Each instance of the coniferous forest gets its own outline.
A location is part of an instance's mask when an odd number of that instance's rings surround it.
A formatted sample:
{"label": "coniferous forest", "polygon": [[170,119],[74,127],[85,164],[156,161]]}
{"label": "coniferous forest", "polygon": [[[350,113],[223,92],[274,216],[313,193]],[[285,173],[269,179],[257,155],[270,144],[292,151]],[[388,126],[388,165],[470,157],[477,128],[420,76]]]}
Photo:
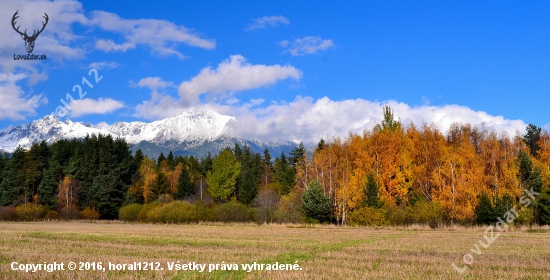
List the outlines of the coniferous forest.
{"label": "coniferous forest", "polygon": [[[428,224],[433,227],[454,223],[469,225],[495,223],[511,209],[521,213],[514,222],[518,224],[550,224],[550,133],[530,124],[525,134],[509,135],[466,124],[453,124],[447,132],[439,131],[434,124],[411,124],[405,127],[393,114],[389,107],[384,107],[384,121],[360,135],[350,133],[347,137],[322,140],[309,152],[302,143],[288,154],[272,155],[267,149],[261,154],[252,152],[248,146],[228,147],[217,154],[204,157],[161,155],[156,159],[146,157],[140,149],[133,154],[124,140],[102,135],[89,135],[83,139],[61,140],[52,144],[36,143],[28,150],[17,148],[11,156],[0,156],[0,220],[87,219],[118,219],[129,221],[168,223],[187,223],[205,221],[237,222],[254,221],[259,223],[282,222],[328,223],[358,225],[389,225]],[[524,202],[526,192],[532,199],[527,206]]]}

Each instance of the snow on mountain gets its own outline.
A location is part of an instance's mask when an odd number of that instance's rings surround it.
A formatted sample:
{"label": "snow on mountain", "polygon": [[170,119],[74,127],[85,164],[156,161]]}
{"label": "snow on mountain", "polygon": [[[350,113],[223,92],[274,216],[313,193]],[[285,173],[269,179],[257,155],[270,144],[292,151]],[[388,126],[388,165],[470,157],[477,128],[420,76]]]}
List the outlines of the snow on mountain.
{"label": "snow on mountain", "polygon": [[149,123],[137,121],[133,122],[117,122],[111,125],[104,122],[94,125],[89,123],[75,122],[68,119],[62,121],[52,114],[26,124],[8,127],[0,131],[0,150],[13,152],[19,144],[24,148],[30,148],[32,144],[44,140],[49,144],[61,139],[83,138],[87,135],[96,134],[110,135],[114,137],[121,137],[134,146],[134,150],[141,147],[145,154],[156,156],[162,151],[172,150],[192,154],[203,154],[207,151],[216,152],[225,147],[238,143],[242,145],[248,144],[256,151],[266,148],[278,150],[288,150],[292,143],[283,141],[266,143],[253,139],[243,139],[233,136],[227,124],[235,119],[234,117],[223,115],[210,111],[188,111],[180,115]]}

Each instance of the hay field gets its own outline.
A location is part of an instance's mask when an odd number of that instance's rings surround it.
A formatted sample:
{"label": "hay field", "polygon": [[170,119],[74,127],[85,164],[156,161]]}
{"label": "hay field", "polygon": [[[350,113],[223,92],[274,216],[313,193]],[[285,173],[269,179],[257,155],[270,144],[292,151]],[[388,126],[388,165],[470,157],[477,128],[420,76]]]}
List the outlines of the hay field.
{"label": "hay field", "polygon": [[[480,247],[481,255],[470,252],[476,242],[484,237],[484,228],[472,229],[459,228],[434,230],[422,227],[376,229],[330,226],[227,224],[162,225],[99,222],[95,223],[73,222],[47,222],[27,223],[1,222],[0,227],[0,279],[349,279],[550,279],[550,232],[542,230],[515,229],[504,233],[487,248]],[[50,263],[64,263],[64,271],[49,272],[44,271],[28,272],[12,270],[12,263],[25,264]],[[108,270],[108,262],[121,265],[137,262],[150,263],[159,270]],[[183,263],[206,264],[204,272],[184,270],[170,270],[168,263]],[[77,266],[95,263],[101,262],[106,271],[82,270],[68,271],[67,266],[69,262],[75,262]],[[450,265],[454,262],[459,266],[465,265],[462,260],[465,253],[471,253],[474,259],[470,267],[461,275]],[[266,270],[266,264],[297,264],[296,270]],[[264,270],[243,271],[241,264],[264,263]],[[221,270],[223,264],[238,264],[239,271]],[[208,272],[209,264],[219,264],[219,270]]]}

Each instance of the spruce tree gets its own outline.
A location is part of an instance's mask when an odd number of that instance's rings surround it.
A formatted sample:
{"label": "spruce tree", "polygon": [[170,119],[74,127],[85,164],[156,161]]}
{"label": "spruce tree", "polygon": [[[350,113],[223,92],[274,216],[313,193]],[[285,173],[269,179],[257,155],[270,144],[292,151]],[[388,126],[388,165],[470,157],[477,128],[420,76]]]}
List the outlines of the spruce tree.
{"label": "spruce tree", "polygon": [[[205,176],[206,178],[207,173],[212,170],[213,166],[213,160],[212,156],[210,152],[208,152],[206,156],[206,157],[200,159],[200,171],[204,178]],[[190,162],[190,167],[192,167],[191,163]]]}
{"label": "spruce tree", "polygon": [[540,195],[538,199],[538,212],[541,226],[542,225],[550,225],[550,188],[546,188]]}
{"label": "spruce tree", "polygon": [[486,193],[482,193],[477,206],[474,211],[475,217],[475,221],[479,224],[490,224],[496,221],[495,214],[493,207],[493,206],[489,197]]}
{"label": "spruce tree", "polygon": [[282,152],[281,156],[275,160],[273,167],[274,173],[274,181],[279,183],[281,186],[281,195],[285,195],[289,193],[292,186],[294,186],[295,182],[296,171],[291,165],[286,156],[284,152]]}
{"label": "spruce tree", "polygon": [[[27,153],[27,158],[25,168],[25,185],[27,189],[26,194],[27,192],[28,197],[34,197],[38,192],[38,187],[42,180],[43,180],[44,172],[48,167],[48,163],[50,155],[49,148],[44,140],[39,143],[36,143],[32,145],[30,149]],[[34,201],[35,203],[38,201]]]}
{"label": "spruce tree", "polygon": [[43,178],[38,187],[39,200],[41,204],[49,206],[53,209],[57,209],[57,199],[58,187],[65,175],[64,170],[69,164],[74,143],[66,140],[60,140],[50,145],[50,157],[48,161],[48,168],[43,171]]}
{"label": "spruce tree", "polygon": [[194,185],[191,179],[188,168],[187,166],[184,166],[180,175],[178,179],[178,192],[176,196],[177,199],[182,199],[188,196],[195,194],[195,190]]}
{"label": "spruce tree", "polygon": [[135,163],[138,167],[140,165],[144,157],[144,155],[141,149],[139,149],[135,152],[134,159]]}
{"label": "spruce tree", "polygon": [[264,154],[264,155],[261,160],[262,168],[262,181],[264,186],[266,186],[271,182],[272,174],[272,169],[273,165],[271,161],[271,156],[269,150],[265,147]]}
{"label": "spruce tree", "polygon": [[170,192],[170,185],[167,177],[164,173],[159,170],[157,170],[157,174],[155,182],[153,185],[151,190],[152,196],[150,200],[152,201],[157,199],[161,194],[166,194]]}
{"label": "spruce tree", "polygon": [[166,160],[167,160],[167,163],[171,171],[172,170],[173,170],[175,166],[175,163],[173,154],[171,150],[170,151]]}
{"label": "spruce tree", "polygon": [[166,158],[164,154],[162,153],[164,152],[161,152],[158,158],[157,162],[157,166],[161,166],[159,165],[164,161],[166,161]]}
{"label": "spruce tree", "polygon": [[523,139],[529,149],[530,152],[532,156],[537,157],[538,157],[539,144],[538,143],[541,137],[541,128],[536,126],[532,124],[529,124],[526,128],[526,133],[527,134],[523,135]]}
{"label": "spruce tree", "polygon": [[520,180],[520,183],[523,187],[527,182],[530,179],[533,168],[533,162],[529,155],[523,150],[520,149],[517,156],[516,161],[516,165],[518,166],[519,170],[518,176]]}
{"label": "spruce tree", "polygon": [[309,184],[308,189],[304,193],[301,198],[302,204],[302,209],[304,213],[308,218],[312,219],[321,223],[330,222],[332,215],[332,204],[329,198],[324,194],[321,186],[316,179]]}
{"label": "spruce tree", "polygon": [[497,199],[494,208],[494,217],[495,221],[498,217],[503,217],[505,213],[509,211],[514,205],[514,200],[510,195],[506,194],[501,197]]}
{"label": "spruce tree", "polygon": [[0,185],[0,204],[5,206],[10,204],[17,203],[24,193],[23,189],[25,184],[25,153],[24,149],[20,146],[18,146],[7,163],[4,170],[3,175],[3,179]]}
{"label": "spruce tree", "polygon": [[379,188],[372,173],[369,173],[365,182],[365,186],[364,189],[365,195],[364,206],[378,208],[382,207],[384,203],[380,200],[378,193],[379,193]]}
{"label": "spruce tree", "polygon": [[0,185],[3,179],[3,174],[5,167],[6,164],[8,160],[7,154],[3,153],[5,154],[0,154]]}
{"label": "spruce tree", "polygon": [[258,154],[253,154],[248,146],[245,145],[242,156],[243,161],[242,162],[240,181],[241,184],[238,190],[237,197],[239,201],[244,204],[249,205],[252,203],[258,192],[258,186],[260,185],[262,172],[261,160],[261,156]]}
{"label": "spruce tree", "polygon": [[325,140],[321,138],[321,139],[318,144],[316,150],[318,152],[322,151],[326,146]]}
{"label": "spruce tree", "polygon": [[294,148],[290,153],[289,162],[291,163],[292,167],[296,168],[298,164],[305,162],[306,156],[306,150],[304,145],[303,142],[301,142],[298,147]]}

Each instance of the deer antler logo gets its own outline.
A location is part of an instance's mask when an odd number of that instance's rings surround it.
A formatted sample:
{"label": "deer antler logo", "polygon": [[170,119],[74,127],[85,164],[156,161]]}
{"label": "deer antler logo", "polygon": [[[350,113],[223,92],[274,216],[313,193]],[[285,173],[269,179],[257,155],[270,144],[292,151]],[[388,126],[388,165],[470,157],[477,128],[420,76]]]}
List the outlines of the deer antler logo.
{"label": "deer antler logo", "polygon": [[43,23],[42,29],[38,31],[37,29],[33,31],[33,35],[32,36],[28,36],[26,32],[26,28],[23,33],[19,31],[19,25],[17,28],[15,27],[16,23],[16,19],[19,18],[18,13],[18,11],[16,11],[13,16],[11,21],[13,29],[18,33],[20,34],[22,38],[25,42],[25,45],[27,53],[32,53],[34,48],[36,38],[37,38],[39,34],[43,31],[47,24],[49,19],[48,15],[45,12],[45,16],[42,17],[45,18],[45,23],[43,20],[42,24]]}

